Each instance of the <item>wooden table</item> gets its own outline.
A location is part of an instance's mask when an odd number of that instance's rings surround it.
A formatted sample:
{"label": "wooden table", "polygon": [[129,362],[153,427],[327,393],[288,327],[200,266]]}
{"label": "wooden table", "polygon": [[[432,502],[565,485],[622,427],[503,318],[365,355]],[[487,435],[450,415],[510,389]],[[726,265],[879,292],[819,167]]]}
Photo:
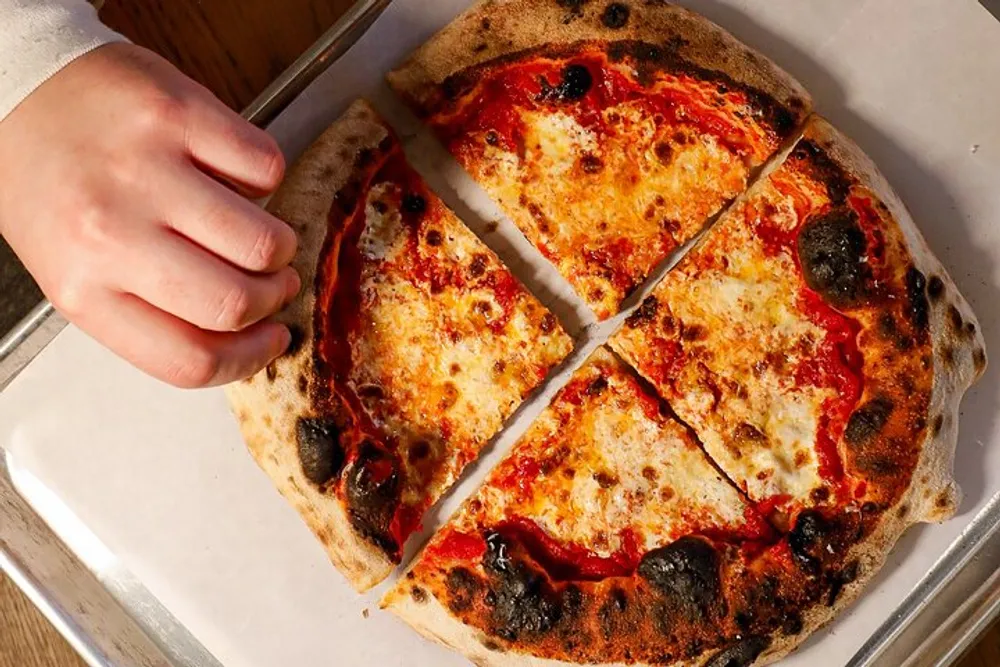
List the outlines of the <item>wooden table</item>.
{"label": "wooden table", "polygon": [[[242,109],[350,6],[352,0],[107,0],[101,14],[104,21],[139,44],[158,51],[195,79],[204,84],[234,109]],[[75,667],[84,663],[8,580],[0,579],[0,667]],[[1000,667],[1000,629],[999,625],[989,631],[961,662],[960,667]]]}

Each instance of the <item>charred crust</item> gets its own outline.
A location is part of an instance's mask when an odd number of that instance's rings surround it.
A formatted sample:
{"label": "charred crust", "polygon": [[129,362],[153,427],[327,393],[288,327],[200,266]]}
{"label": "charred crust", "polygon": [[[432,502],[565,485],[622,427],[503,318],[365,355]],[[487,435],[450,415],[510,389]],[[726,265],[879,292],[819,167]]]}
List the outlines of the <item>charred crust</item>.
{"label": "charred crust", "polygon": [[798,254],[806,284],[835,307],[850,308],[866,304],[871,298],[872,273],[868,261],[866,236],[858,224],[856,212],[846,207],[840,207],[814,218],[805,224],[798,238]]}
{"label": "charred crust", "polygon": [[792,612],[790,611],[785,614],[781,621],[781,626],[782,632],[786,635],[796,635],[802,632],[804,625],[801,615],[797,612]]}
{"label": "charred crust", "polygon": [[907,314],[916,330],[920,332],[926,332],[929,326],[929,304],[927,296],[927,281],[924,275],[917,269],[911,266],[908,270],[905,277],[906,290],[909,304]]}
{"label": "charred crust", "polygon": [[659,302],[655,296],[649,295],[642,303],[627,319],[627,325],[631,328],[637,328],[652,321],[656,318],[659,307]]}
{"label": "charred crust", "polygon": [[357,457],[345,471],[345,496],[352,526],[364,537],[398,561],[401,547],[391,533],[390,526],[399,504],[402,482],[398,462],[396,458],[370,440],[365,440],[360,446]]}
{"label": "charred crust", "polygon": [[539,100],[554,102],[572,102],[582,99],[592,88],[594,81],[593,76],[586,66],[578,64],[570,64],[563,68],[560,83],[554,87],[550,86],[543,78],[542,83],[542,89],[539,95]]}
{"label": "charred crust", "polygon": [[413,600],[419,604],[424,604],[427,600],[427,595],[426,591],[422,588],[417,585],[412,586],[410,591],[410,595]]}
{"label": "charred crust", "polygon": [[956,334],[963,334],[965,322],[959,310],[954,305],[950,305],[948,310],[948,314],[951,325]]}
{"label": "charred crust", "polygon": [[469,570],[463,567],[456,567],[450,570],[445,580],[445,587],[448,593],[448,607],[453,613],[460,614],[472,608],[476,599],[483,589],[483,585],[479,578]]}
{"label": "charred crust", "polygon": [[273,383],[276,380],[278,373],[276,364],[272,362],[267,365],[265,369],[265,375],[268,381]]}
{"label": "charred crust", "polygon": [[599,396],[609,387],[607,378],[602,375],[594,379],[588,386],[586,392],[590,396]]}
{"label": "charred crust", "polygon": [[750,667],[756,660],[771,644],[771,639],[764,636],[751,636],[743,639],[717,654],[707,663],[705,667]]}
{"label": "charred crust", "polygon": [[927,293],[931,300],[936,302],[943,296],[945,289],[945,285],[943,281],[940,277],[935,275],[928,280]]}
{"label": "charred crust", "polygon": [[304,342],[305,336],[302,327],[295,325],[287,325],[290,335],[290,341],[285,351],[285,356],[293,356],[301,349]]}
{"label": "charred crust", "polygon": [[298,456],[304,476],[312,483],[321,487],[339,476],[345,459],[345,454],[340,442],[341,429],[330,419],[300,417],[296,424],[296,439]]}
{"label": "charred crust", "polygon": [[834,205],[841,205],[846,201],[853,185],[853,181],[839,164],[837,164],[821,146],[809,139],[802,139],[792,153],[791,159],[798,162],[808,164],[816,179],[826,185],[828,197]]}
{"label": "charred crust", "polygon": [[564,19],[564,23],[569,23],[582,16],[584,5],[590,0],[555,0],[557,5],[567,10],[567,13]]}
{"label": "charred crust", "polygon": [[827,599],[827,606],[831,607],[835,605],[844,587],[857,579],[859,571],[859,563],[856,561],[852,561],[847,564],[839,571],[831,575]]}
{"label": "charred crust", "polygon": [[300,373],[298,377],[297,383],[297,387],[300,394],[304,396],[308,394],[308,390],[309,386],[308,379],[305,374]]}
{"label": "charred crust", "polygon": [[940,434],[943,428],[944,424],[944,415],[937,415],[934,419],[932,423],[932,434],[935,438]]}
{"label": "charred crust", "polygon": [[404,212],[414,215],[421,215],[427,210],[427,201],[425,197],[417,193],[408,193],[403,196],[401,205]]}
{"label": "charred crust", "polygon": [[693,621],[709,619],[722,603],[719,554],[708,541],[698,537],[688,536],[646,554],[640,562],[637,570],[639,575],[664,597],[661,621],[667,625],[665,617],[677,614]]}
{"label": "charred crust", "polygon": [[623,617],[629,606],[627,594],[620,588],[614,588],[608,594],[607,598],[600,607],[597,614],[602,633],[607,640],[616,634],[623,621]]}
{"label": "charred crust", "polygon": [[844,439],[850,445],[859,446],[867,443],[880,434],[887,423],[894,408],[893,402],[885,397],[877,397],[859,408],[851,415],[844,433]]}
{"label": "charred crust", "polygon": [[427,244],[433,247],[437,247],[442,245],[443,241],[443,237],[440,231],[435,229],[432,229],[427,232],[425,236],[425,240]]}
{"label": "charred crust", "polygon": [[625,27],[629,21],[630,15],[630,9],[626,4],[619,2],[611,2],[605,9],[601,17],[602,22],[608,29],[619,29]]}
{"label": "charred crust", "polygon": [[524,562],[514,558],[510,544],[498,532],[491,532],[486,535],[487,550],[483,558],[483,566],[490,578],[490,588],[485,600],[489,610],[489,621],[492,633],[508,641],[515,641],[522,637],[538,637],[551,630],[558,624],[563,615],[567,599],[556,594],[543,575]]}
{"label": "charred crust", "polygon": [[473,258],[469,266],[469,275],[473,278],[479,278],[485,273],[487,265],[487,255],[478,252]]}
{"label": "charred crust", "polygon": [[795,562],[808,572],[815,574],[819,569],[823,557],[822,552],[832,533],[832,527],[820,513],[814,510],[804,510],[797,518],[793,528],[787,537],[788,544]]}
{"label": "charred crust", "polygon": [[899,519],[905,519],[909,512],[910,508],[907,503],[903,503],[898,507],[896,514]]}
{"label": "charred crust", "polygon": [[879,333],[887,340],[893,343],[898,350],[903,351],[911,349],[913,345],[913,341],[899,329],[895,316],[890,311],[884,311],[879,318]]}

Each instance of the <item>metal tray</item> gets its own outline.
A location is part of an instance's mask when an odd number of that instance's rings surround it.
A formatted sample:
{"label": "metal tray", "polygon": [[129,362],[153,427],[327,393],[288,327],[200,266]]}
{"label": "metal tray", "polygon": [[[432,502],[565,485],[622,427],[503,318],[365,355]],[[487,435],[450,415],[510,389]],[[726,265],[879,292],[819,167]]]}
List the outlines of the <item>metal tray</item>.
{"label": "metal tray", "polygon": [[[63,544],[14,489],[3,450],[0,448],[0,567],[29,597],[90,665],[215,665],[219,664],[138,582],[124,573],[112,579],[83,565],[71,546]],[[951,665],[1000,613],[1000,493],[996,494],[882,626],[877,628],[849,663],[852,667]],[[359,38],[389,4],[390,0],[360,0],[350,11],[245,110],[244,117],[263,127],[270,122]],[[46,301],[42,303],[0,342],[0,392],[67,324]],[[997,0],[982,0],[987,7]]]}

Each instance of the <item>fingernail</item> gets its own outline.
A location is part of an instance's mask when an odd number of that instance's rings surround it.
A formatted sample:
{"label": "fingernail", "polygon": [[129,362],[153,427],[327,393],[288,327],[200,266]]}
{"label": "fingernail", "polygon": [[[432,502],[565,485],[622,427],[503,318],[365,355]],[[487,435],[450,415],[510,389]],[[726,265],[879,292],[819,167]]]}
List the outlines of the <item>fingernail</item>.
{"label": "fingernail", "polygon": [[278,336],[278,355],[282,354],[289,348],[291,341],[291,334],[289,328],[286,326],[281,326],[279,335]]}

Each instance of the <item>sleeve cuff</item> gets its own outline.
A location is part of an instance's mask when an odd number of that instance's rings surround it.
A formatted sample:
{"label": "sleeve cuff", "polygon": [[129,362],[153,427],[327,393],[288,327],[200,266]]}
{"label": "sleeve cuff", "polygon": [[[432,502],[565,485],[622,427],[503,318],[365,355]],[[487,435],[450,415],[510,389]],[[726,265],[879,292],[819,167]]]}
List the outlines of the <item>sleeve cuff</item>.
{"label": "sleeve cuff", "polygon": [[103,25],[92,7],[82,0],[61,0],[54,2],[39,2],[35,0],[0,0],[0,57],[3,61],[0,67],[0,122],[40,85],[75,59],[107,43],[125,41],[124,37]]}

